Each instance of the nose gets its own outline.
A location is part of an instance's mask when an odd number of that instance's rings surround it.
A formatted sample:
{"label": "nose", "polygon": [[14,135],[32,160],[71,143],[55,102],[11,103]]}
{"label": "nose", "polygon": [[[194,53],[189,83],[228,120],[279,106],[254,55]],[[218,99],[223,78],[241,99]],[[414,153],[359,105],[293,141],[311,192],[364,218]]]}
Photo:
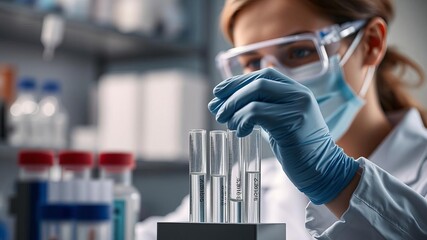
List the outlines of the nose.
{"label": "nose", "polygon": [[280,65],[275,57],[270,55],[268,55],[264,56],[261,60],[261,68],[276,67],[280,66]]}

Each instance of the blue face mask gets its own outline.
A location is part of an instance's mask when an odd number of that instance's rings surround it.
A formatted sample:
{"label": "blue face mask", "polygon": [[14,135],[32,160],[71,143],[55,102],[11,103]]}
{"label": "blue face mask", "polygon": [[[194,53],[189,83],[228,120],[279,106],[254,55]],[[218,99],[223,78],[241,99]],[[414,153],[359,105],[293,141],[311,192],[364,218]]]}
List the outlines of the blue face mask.
{"label": "blue face mask", "polygon": [[364,104],[364,100],[357,96],[344,79],[342,69],[339,63],[339,58],[337,55],[329,58],[329,69],[324,75],[316,79],[304,81],[302,84],[309,88],[313,93],[319,105],[321,112],[334,140],[339,140],[348,129],[357,114]]}
{"label": "blue face mask", "polygon": [[[363,35],[363,30],[357,36],[340,62],[340,56],[335,55],[329,58],[329,67],[326,73],[321,76],[314,79],[308,79],[300,82],[312,91],[320,107],[321,112],[330,131],[332,137],[335,141],[340,139],[348,129],[359,111],[363,106],[365,102],[362,98],[366,93],[374,74],[375,69],[374,67],[370,67],[367,73],[358,97],[344,79],[342,67],[354,51]],[[313,66],[320,63],[315,63],[304,66],[294,70],[293,75],[296,80],[300,72],[302,75],[307,69],[319,66]],[[280,71],[280,67],[276,69]]]}

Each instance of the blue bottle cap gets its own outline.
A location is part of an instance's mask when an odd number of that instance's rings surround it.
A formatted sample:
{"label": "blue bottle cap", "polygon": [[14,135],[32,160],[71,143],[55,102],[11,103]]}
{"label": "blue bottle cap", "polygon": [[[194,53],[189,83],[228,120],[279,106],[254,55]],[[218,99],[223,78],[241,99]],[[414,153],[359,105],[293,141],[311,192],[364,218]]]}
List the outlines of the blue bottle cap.
{"label": "blue bottle cap", "polygon": [[47,93],[56,93],[60,91],[60,83],[59,85],[58,81],[52,80],[46,80],[43,85],[42,90]]}
{"label": "blue bottle cap", "polygon": [[36,88],[36,82],[34,78],[30,77],[22,77],[19,82],[18,85],[18,89],[21,90],[35,90]]}

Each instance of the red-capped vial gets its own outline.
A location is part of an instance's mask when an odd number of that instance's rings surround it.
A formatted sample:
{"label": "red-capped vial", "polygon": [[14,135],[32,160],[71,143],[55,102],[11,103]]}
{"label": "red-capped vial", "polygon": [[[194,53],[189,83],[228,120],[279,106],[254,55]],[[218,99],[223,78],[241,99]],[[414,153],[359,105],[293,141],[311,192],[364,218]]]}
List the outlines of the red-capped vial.
{"label": "red-capped vial", "polygon": [[135,166],[135,161],[133,156],[131,153],[119,152],[106,152],[99,155],[99,165],[101,172],[101,178],[105,178],[112,179],[115,184],[124,185],[131,185],[131,172]]}
{"label": "red-capped vial", "polygon": [[64,151],[59,154],[59,163],[61,170],[61,180],[70,180],[74,179],[87,180],[91,178],[91,171],[94,165],[93,155],[91,152],[75,151]]}
{"label": "red-capped vial", "polygon": [[112,179],[114,183],[113,191],[114,195],[114,219],[122,219],[119,221],[114,221],[114,229],[124,229],[124,231],[120,231],[118,238],[121,239],[134,239],[135,225],[138,220],[140,209],[140,195],[136,188],[132,187],[131,180],[132,177],[131,172],[135,165],[135,161],[133,155],[129,153],[117,152],[107,152],[99,154],[99,165],[101,172],[101,179]]}
{"label": "red-capped vial", "polygon": [[18,164],[20,169],[19,172],[19,179],[26,181],[48,181],[50,176],[50,172],[51,168],[54,164],[54,153],[51,151],[44,151],[38,150],[40,151],[28,150],[23,150],[19,152],[18,159]]}

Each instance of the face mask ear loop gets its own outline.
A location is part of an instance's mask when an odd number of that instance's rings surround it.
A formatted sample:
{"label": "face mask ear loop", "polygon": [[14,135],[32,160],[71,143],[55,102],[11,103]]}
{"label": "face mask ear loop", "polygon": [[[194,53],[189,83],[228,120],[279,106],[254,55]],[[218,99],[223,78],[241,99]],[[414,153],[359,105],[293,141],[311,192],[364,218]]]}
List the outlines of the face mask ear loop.
{"label": "face mask ear loop", "polygon": [[351,44],[342,58],[340,62],[340,66],[342,67],[348,60],[354,52],[359,44],[363,36],[364,32],[363,30],[360,30],[356,37]]}
{"label": "face mask ear loop", "polygon": [[375,71],[376,71],[376,67],[374,66],[370,66],[367,71],[363,84],[360,91],[359,92],[359,96],[363,98],[364,98],[374,77]]}

